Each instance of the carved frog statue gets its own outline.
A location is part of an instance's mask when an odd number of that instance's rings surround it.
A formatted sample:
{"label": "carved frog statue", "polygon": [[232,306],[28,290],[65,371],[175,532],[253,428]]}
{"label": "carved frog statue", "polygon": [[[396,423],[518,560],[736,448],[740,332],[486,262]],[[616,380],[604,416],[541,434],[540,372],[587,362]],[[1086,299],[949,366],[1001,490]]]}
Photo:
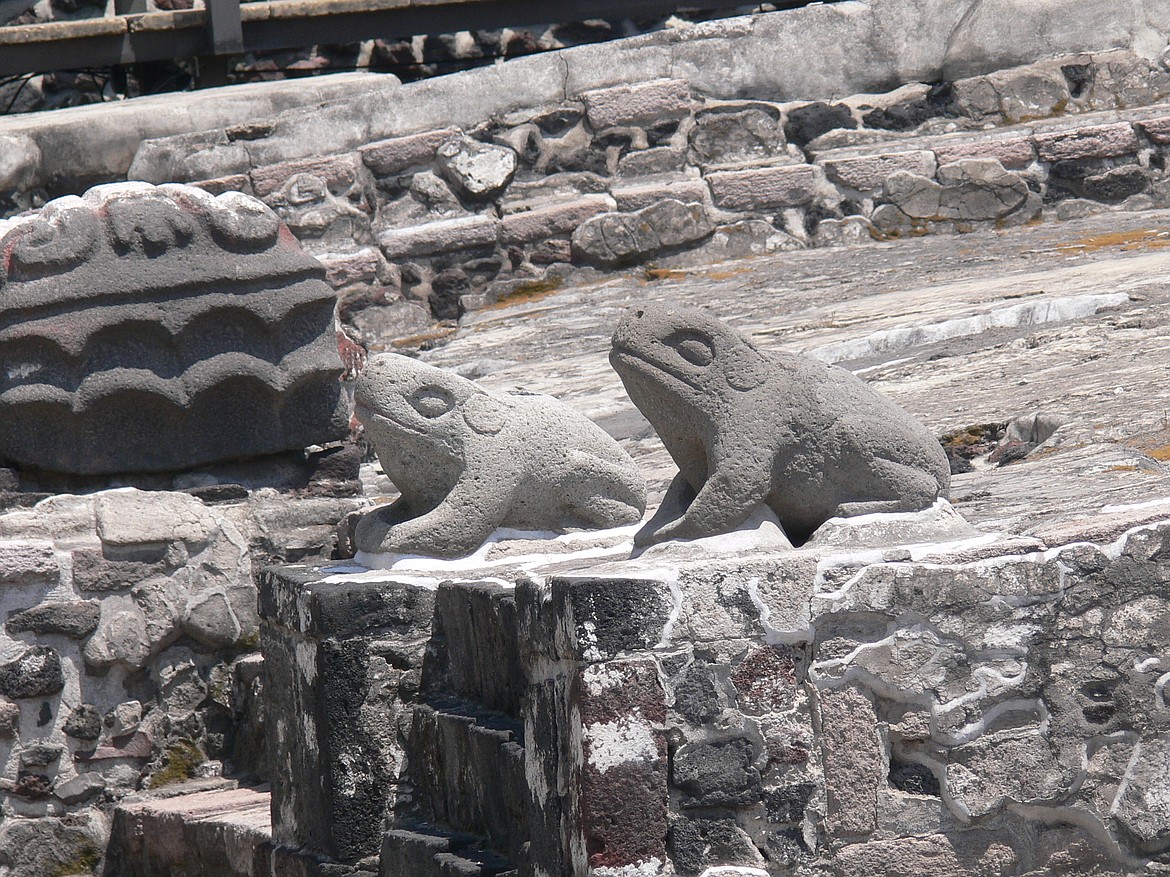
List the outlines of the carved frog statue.
{"label": "carved frog statue", "polygon": [[355,547],[367,553],[389,552],[455,558],[471,554],[499,527],[534,530],[596,529],[637,523],[645,510],[645,482],[630,457],[598,426],[552,397],[525,393],[494,394],[457,375],[401,355],[385,354],[370,359],[354,390],[357,413],[386,473],[402,493],[399,500],[366,514],[355,529]]}
{"label": "carved frog statue", "polygon": [[925,509],[949,492],[949,465],[938,441],[913,417],[846,370],[800,355],[762,352],[727,325],[699,311],[647,305],[628,311],[616,328],[610,360],[634,403],[655,428],[679,469],[657,513],[635,537],[636,545],[647,545],[671,539],[690,539],[732,531],[764,502],[776,513],[790,540],[799,546],[829,517]]}

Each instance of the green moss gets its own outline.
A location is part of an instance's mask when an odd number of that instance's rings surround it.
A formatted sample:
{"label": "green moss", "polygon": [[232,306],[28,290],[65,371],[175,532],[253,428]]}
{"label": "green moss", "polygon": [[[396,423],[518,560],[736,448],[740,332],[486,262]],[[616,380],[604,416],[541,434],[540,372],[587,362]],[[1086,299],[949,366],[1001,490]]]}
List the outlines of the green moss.
{"label": "green moss", "polygon": [[204,757],[197,747],[188,741],[183,741],[166,749],[166,766],[150,776],[150,788],[155,789],[191,778],[200,764],[204,762]]}
{"label": "green moss", "polygon": [[85,845],[78,852],[75,858],[70,861],[63,863],[47,877],[71,877],[71,875],[92,874],[101,861],[101,852],[96,848],[90,845]]}

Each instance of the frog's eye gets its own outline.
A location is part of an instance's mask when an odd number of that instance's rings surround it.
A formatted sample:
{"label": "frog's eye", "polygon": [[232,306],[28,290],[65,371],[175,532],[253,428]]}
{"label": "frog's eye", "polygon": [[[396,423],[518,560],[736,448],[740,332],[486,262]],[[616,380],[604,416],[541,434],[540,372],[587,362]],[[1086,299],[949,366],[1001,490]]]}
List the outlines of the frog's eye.
{"label": "frog's eye", "polygon": [[429,419],[436,418],[450,411],[454,406],[454,399],[449,392],[439,387],[432,387],[419,388],[409,399],[411,406],[421,415]]}
{"label": "frog's eye", "polygon": [[692,331],[686,331],[673,334],[668,342],[679,354],[686,361],[697,366],[704,367],[710,364],[715,358],[714,349],[710,339],[698,332]]}

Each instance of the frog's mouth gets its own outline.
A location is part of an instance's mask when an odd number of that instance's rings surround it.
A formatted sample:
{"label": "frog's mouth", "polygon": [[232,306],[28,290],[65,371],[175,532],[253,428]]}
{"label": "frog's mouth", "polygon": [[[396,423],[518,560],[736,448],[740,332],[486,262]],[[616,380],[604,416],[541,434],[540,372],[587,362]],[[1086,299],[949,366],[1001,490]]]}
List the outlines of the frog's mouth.
{"label": "frog's mouth", "polygon": [[368,426],[372,423],[388,426],[392,429],[399,429],[408,431],[419,435],[426,436],[426,432],[416,427],[390,415],[384,414],[359,401],[355,401],[355,408],[354,413],[358,420]]}
{"label": "frog's mouth", "polygon": [[610,355],[610,362],[621,376],[623,368],[640,377],[663,383],[667,383],[672,380],[693,390],[703,392],[703,388],[687,376],[677,371],[661,361],[653,360],[624,345],[614,343]]}

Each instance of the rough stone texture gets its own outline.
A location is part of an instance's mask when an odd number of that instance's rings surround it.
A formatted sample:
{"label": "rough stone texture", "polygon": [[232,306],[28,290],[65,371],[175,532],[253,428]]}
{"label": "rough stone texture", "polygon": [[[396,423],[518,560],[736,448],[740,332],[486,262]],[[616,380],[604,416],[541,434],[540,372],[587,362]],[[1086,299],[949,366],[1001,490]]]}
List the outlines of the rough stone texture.
{"label": "rough stone texture", "polygon": [[381,822],[395,799],[405,752],[396,731],[400,722],[410,723],[410,712],[403,703],[413,701],[435,604],[433,588],[407,583],[321,581],[322,576],[303,567],[268,571],[261,576],[262,647],[265,655],[264,705],[268,716],[272,758],[273,834],[275,842],[291,847],[307,846],[311,851],[336,859],[352,860],[376,853],[381,845]]}
{"label": "rough stone texture", "polygon": [[1030,139],[1021,137],[993,139],[989,137],[972,138],[967,134],[963,138],[941,139],[932,144],[938,165],[942,166],[963,159],[976,159],[981,158],[998,160],[1003,167],[1010,169],[1021,169],[1027,167],[1035,158],[1035,147]]}
{"label": "rough stone texture", "polygon": [[581,97],[585,104],[590,124],[598,131],[613,127],[680,117],[689,111],[691,103],[690,88],[687,82],[680,80],[658,80],[631,85],[622,85],[611,88],[584,92]]}
{"label": "rough stone texture", "polygon": [[1108,158],[1136,153],[1139,145],[1132,125],[1126,121],[1109,125],[1098,125],[1065,132],[1038,133],[1034,138],[1040,158],[1047,161],[1057,161],[1090,158]]}
{"label": "rough stone texture", "polygon": [[0,665],[0,690],[5,696],[15,699],[25,699],[49,696],[60,691],[65,685],[59,653],[50,647],[37,645],[28,649],[16,659]]}
{"label": "rough stone texture", "polygon": [[699,166],[773,159],[786,155],[784,133],[775,110],[769,107],[749,105],[741,107],[724,107],[696,115],[696,128],[690,133],[690,146]]}
{"label": "rough stone texture", "polygon": [[925,151],[907,151],[876,155],[847,156],[837,157],[826,154],[818,157],[829,177],[847,187],[863,192],[867,192],[880,188],[886,178],[897,171],[906,171],[928,177],[935,173],[936,161],[933,153]]}
{"label": "rough stone texture", "polygon": [[263,874],[308,874],[309,861],[297,862],[298,868],[290,868],[287,861],[276,867],[277,856],[272,848],[271,803],[268,793],[244,788],[206,788],[206,784],[191,783],[172,797],[144,795],[120,805],[113,813],[110,844],[106,852],[106,870],[127,877],[141,877],[184,870],[196,874],[214,874],[226,877],[259,877]]}
{"label": "rough stone texture", "polygon": [[877,737],[877,718],[871,700],[860,689],[839,689],[820,692],[821,746],[827,792],[827,825],[833,834],[839,836],[865,835],[875,831],[878,794],[883,784],[883,759],[880,741]]}
{"label": "rough stone texture", "polygon": [[[345,404],[337,379],[341,369],[332,328],[333,296],[318,265],[281,232],[280,221],[258,202],[235,192],[216,198],[191,187],[124,184],[94,188],[82,199],[67,197],[50,203],[38,215],[10,226],[0,243],[4,258],[5,327],[0,336],[5,357],[28,365],[8,372],[0,393],[0,452],[20,464],[64,472],[98,473],[176,470],[214,461],[294,449],[339,437],[345,430]],[[167,303],[161,319],[157,312],[160,300]]]}
{"label": "rough stone texture", "polygon": [[[644,545],[671,539],[690,539],[726,532],[740,525],[762,503],[773,509],[793,542],[802,542],[830,516],[924,509],[948,492],[949,467],[938,443],[918,422],[848,372],[814,360],[791,356],[766,356],[724,324],[700,312],[647,306],[633,309],[620,322],[614,336],[611,360],[632,400],[654,426],[680,469],[655,517],[639,532],[636,543]],[[778,412],[767,400],[785,400]]]}
{"label": "rough stone texture", "polygon": [[37,634],[61,634],[74,639],[80,639],[93,631],[97,626],[100,614],[100,604],[93,600],[72,602],[49,602],[11,614],[5,624],[8,633],[31,632]]}
{"label": "rough stone texture", "polygon": [[525,244],[565,234],[571,234],[577,227],[598,214],[608,212],[614,208],[615,202],[609,195],[586,195],[571,203],[555,203],[509,214],[502,219],[502,242],[506,244]]}
{"label": "rough stone texture", "polygon": [[962,159],[939,167],[938,182],[903,171],[898,171],[888,177],[883,185],[883,197],[912,219],[928,219],[982,221],[1001,219],[1024,206],[1029,191],[1026,183],[1019,175],[1008,172],[996,159]]}
{"label": "rough stone texture", "polygon": [[30,187],[35,178],[41,158],[40,150],[36,142],[29,137],[10,134],[0,135],[0,191],[22,190]]}
{"label": "rough stone texture", "polygon": [[487,393],[468,380],[399,355],[386,354],[370,361],[355,390],[356,409],[385,472],[402,493],[398,502],[367,514],[358,525],[354,540],[359,551],[458,557],[472,553],[499,527],[543,530],[567,527],[604,528],[637,522],[645,508],[644,484],[632,461],[601,429],[550,397],[526,395],[499,396]]}
{"label": "rough stone texture", "polygon": [[14,540],[0,543],[0,582],[5,585],[46,584],[55,584],[61,572],[51,542]]}
{"label": "rough stone texture", "polygon": [[456,250],[495,245],[499,235],[500,221],[493,216],[475,215],[442,220],[408,228],[389,229],[381,233],[378,238],[379,245],[386,258],[393,261],[408,256],[447,252]]}
{"label": "rough stone texture", "polygon": [[411,168],[430,164],[440,146],[459,133],[457,128],[443,128],[379,141],[365,145],[359,151],[363,161],[370,170],[380,176],[388,176]]}
{"label": "rough stone texture", "polygon": [[445,141],[436,151],[435,160],[438,170],[460,195],[472,201],[487,201],[499,197],[511,181],[517,169],[517,154],[510,148],[481,142],[463,137],[458,137]]}
{"label": "rough stone texture", "polygon": [[811,166],[798,164],[772,167],[711,172],[706,179],[711,188],[713,199],[718,206],[729,209],[748,210],[761,210],[780,207],[793,207],[808,204],[815,197],[818,178],[816,171]]}
{"label": "rough stone texture", "polygon": [[608,267],[631,263],[645,257],[701,240],[713,231],[714,226],[702,204],[684,204],[673,199],[667,199],[652,204],[633,213],[607,213],[585,221],[572,234],[572,248],[584,261]]}

